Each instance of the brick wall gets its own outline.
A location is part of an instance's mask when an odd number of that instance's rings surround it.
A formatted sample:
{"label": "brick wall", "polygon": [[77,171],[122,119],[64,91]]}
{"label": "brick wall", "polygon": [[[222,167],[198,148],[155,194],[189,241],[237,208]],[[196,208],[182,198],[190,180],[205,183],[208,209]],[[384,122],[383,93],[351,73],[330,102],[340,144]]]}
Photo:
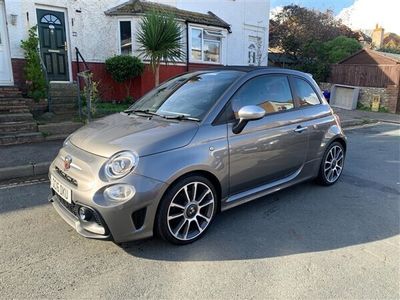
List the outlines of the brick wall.
{"label": "brick wall", "polygon": [[25,60],[23,59],[12,58],[11,60],[13,73],[14,85],[21,89],[23,91],[27,90],[26,89],[26,83],[24,73]]}
{"label": "brick wall", "polygon": [[[381,107],[386,108],[389,112],[394,113],[400,113],[400,87],[397,85],[390,85],[385,88],[367,87],[360,87],[360,92],[358,102],[365,106],[370,107],[372,102],[373,96],[378,95],[380,96],[381,103]],[[321,82],[319,85],[322,90],[330,90],[333,85],[332,83]]]}

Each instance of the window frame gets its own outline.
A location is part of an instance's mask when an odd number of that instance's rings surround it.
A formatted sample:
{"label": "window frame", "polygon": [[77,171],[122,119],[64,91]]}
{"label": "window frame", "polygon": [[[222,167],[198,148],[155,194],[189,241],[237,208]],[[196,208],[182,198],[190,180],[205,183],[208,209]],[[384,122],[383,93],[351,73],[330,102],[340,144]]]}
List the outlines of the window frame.
{"label": "window frame", "polygon": [[310,107],[306,106],[301,107],[297,98],[297,94],[295,92],[293,85],[292,78],[291,80],[292,74],[281,73],[277,72],[278,73],[270,73],[258,74],[246,80],[241,84],[236,89],[229,98],[217,116],[212,123],[214,125],[227,124],[237,122],[237,119],[235,118],[232,119],[232,114],[234,117],[233,111],[231,108],[231,102],[234,97],[239,90],[248,82],[259,77],[264,76],[282,76],[287,78],[293,102],[293,108],[288,110],[279,111],[271,113],[265,114],[263,119],[267,116],[275,115],[277,114],[288,113],[296,111],[305,107]]}
{"label": "window frame", "polygon": [[127,55],[133,56],[132,55],[134,54],[133,41],[134,41],[133,36],[133,24],[132,19],[128,18],[118,18],[117,21],[117,44],[118,52],[117,50],[118,55],[123,55],[121,50],[122,46],[121,33],[121,22],[130,22],[131,32],[131,53]]}
{"label": "window frame", "polygon": [[[315,88],[313,84],[305,77],[294,75],[289,75],[289,79],[292,91],[292,95],[294,96],[294,100],[296,103],[297,109],[304,109],[312,107],[316,107],[323,104],[323,102],[318,92]],[[294,81],[295,79],[299,79],[304,81],[309,84],[312,89],[317,96],[318,100],[319,100],[319,104],[311,105],[301,105],[300,103],[301,101],[300,96],[296,88],[296,85]]]}
{"label": "window frame", "polygon": [[[210,64],[221,65],[223,60],[223,40],[221,40],[225,37],[221,29],[206,28],[198,26],[190,25],[189,26],[189,41],[187,41],[189,45],[188,49],[189,53],[187,53],[187,54],[189,58],[189,62],[198,63]],[[208,61],[204,60],[204,41],[207,40],[213,42],[219,43],[219,47],[220,51],[219,56],[219,61],[217,62]],[[194,29],[201,30],[202,34],[201,41],[201,58],[200,60],[196,59],[192,56],[192,29]],[[209,40],[204,38],[204,35],[206,31],[210,32],[215,31],[219,31],[221,35],[219,40]]]}

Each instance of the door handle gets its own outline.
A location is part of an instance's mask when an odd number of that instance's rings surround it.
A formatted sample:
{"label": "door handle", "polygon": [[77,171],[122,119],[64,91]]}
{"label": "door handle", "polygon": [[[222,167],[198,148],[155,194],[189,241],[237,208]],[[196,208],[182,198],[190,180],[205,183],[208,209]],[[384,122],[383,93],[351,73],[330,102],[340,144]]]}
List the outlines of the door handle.
{"label": "door handle", "polygon": [[304,127],[300,125],[298,126],[294,129],[295,132],[300,133],[308,129],[308,127]]}

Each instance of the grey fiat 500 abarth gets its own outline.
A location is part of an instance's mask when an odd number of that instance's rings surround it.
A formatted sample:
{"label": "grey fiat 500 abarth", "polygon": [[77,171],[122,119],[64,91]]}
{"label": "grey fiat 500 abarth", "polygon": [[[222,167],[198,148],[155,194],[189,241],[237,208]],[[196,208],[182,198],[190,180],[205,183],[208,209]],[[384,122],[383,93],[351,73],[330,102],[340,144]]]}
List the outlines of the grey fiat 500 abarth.
{"label": "grey fiat 500 abarth", "polygon": [[69,136],[50,167],[51,192],[50,199],[55,209],[67,223],[74,227],[78,233],[88,238],[111,239],[118,243],[149,237],[156,234],[173,243],[186,244],[194,241],[202,236],[210,226],[217,213],[306,180],[315,178],[322,186],[336,183],[343,170],[346,148],[346,139],[337,117],[322,95],[320,90],[310,75],[297,71],[273,68],[228,67],[219,69],[188,73],[174,78],[158,86],[136,102],[126,111],[108,116],[90,123]]}

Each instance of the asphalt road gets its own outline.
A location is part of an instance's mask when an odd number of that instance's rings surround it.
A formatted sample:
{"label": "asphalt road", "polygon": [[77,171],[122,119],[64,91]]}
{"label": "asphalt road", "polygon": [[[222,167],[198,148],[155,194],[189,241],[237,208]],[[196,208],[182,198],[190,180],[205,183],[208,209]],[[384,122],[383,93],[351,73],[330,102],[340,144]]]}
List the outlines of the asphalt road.
{"label": "asphalt road", "polygon": [[125,244],[121,247],[109,242],[90,240],[81,237],[60,218],[47,201],[48,183],[44,183],[0,188],[0,298],[87,298],[91,297],[124,298],[136,297],[182,299],[195,298],[381,298],[399,298],[400,268],[400,125],[385,124],[349,131],[349,147],[344,173],[339,183],[327,188],[305,183],[220,214],[205,238],[189,246],[179,247],[154,239]]}

